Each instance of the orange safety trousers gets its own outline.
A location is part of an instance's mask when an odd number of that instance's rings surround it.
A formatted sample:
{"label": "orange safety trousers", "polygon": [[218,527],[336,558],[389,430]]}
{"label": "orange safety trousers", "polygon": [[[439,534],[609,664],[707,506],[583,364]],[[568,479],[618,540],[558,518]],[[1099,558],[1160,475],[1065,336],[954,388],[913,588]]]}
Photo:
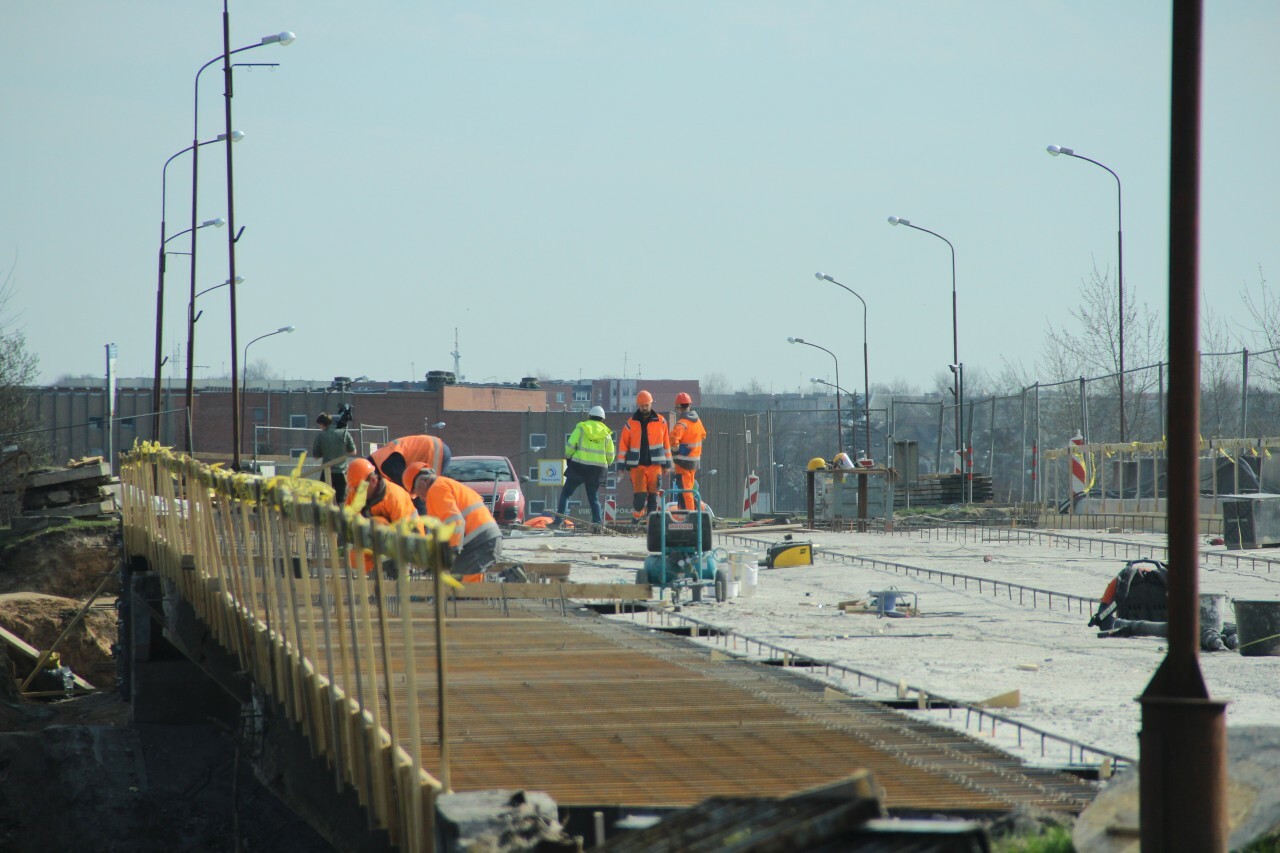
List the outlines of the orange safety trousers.
{"label": "orange safety trousers", "polygon": [[629,472],[634,494],[632,517],[637,521],[644,518],[647,511],[651,511],[657,508],[657,498],[661,469],[660,465],[653,464],[633,467]]}
{"label": "orange safety trousers", "polygon": [[691,510],[695,508],[694,496],[693,491],[695,484],[696,469],[682,467],[678,463],[672,467],[673,485],[676,489],[686,490],[678,496],[678,501],[684,509]]}

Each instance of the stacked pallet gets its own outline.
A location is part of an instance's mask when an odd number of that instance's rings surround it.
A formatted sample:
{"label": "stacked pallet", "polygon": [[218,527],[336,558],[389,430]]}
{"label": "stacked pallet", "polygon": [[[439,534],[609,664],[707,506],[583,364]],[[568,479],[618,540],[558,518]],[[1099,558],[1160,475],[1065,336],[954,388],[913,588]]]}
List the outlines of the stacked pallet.
{"label": "stacked pallet", "polygon": [[[942,506],[970,502],[969,485],[962,474],[935,474],[933,475],[922,475],[919,481],[903,489],[896,489],[894,496],[895,509],[910,506]],[[972,503],[986,503],[993,501],[993,488],[990,476],[974,474],[972,480]]]}
{"label": "stacked pallet", "polygon": [[21,517],[14,519],[15,526],[33,525],[44,519],[55,518],[91,518],[109,515],[119,512],[114,489],[120,484],[112,475],[109,465],[100,456],[71,462],[65,467],[31,472],[24,477],[21,486],[22,510]]}

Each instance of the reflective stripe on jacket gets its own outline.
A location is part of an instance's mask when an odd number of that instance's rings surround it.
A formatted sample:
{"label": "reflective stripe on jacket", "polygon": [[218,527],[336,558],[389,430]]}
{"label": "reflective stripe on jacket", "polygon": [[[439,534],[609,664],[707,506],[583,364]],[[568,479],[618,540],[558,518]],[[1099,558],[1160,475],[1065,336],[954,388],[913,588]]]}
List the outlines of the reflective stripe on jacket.
{"label": "reflective stripe on jacket", "polygon": [[691,410],[678,416],[677,422],[671,431],[671,442],[674,458],[680,467],[694,469],[698,468],[702,450],[702,443],[706,436],[707,432],[696,411]]}
{"label": "reflective stripe on jacket", "polygon": [[564,452],[567,460],[576,462],[581,465],[607,468],[614,459],[615,447],[611,431],[602,421],[588,420],[577,424],[566,442]]}
{"label": "reflective stripe on jacket", "polygon": [[617,449],[617,462],[625,462],[627,467],[655,464],[662,465],[671,463],[670,438],[666,420],[651,410],[647,418],[637,410],[625,424],[621,433]]}
{"label": "reflective stripe on jacket", "polygon": [[[372,453],[368,458],[383,474],[398,483],[402,478],[405,470],[413,462],[424,462],[438,474],[445,470],[450,454],[448,447],[442,440],[434,436],[422,434],[400,437],[389,442]],[[400,459],[392,459],[398,454]],[[390,460],[392,465],[385,465]]]}
{"label": "reflective stripe on jacket", "polygon": [[457,525],[450,540],[452,546],[464,548],[473,541],[501,535],[501,531],[481,496],[472,489],[464,484],[446,477],[436,477],[426,495],[427,514],[443,523]]}

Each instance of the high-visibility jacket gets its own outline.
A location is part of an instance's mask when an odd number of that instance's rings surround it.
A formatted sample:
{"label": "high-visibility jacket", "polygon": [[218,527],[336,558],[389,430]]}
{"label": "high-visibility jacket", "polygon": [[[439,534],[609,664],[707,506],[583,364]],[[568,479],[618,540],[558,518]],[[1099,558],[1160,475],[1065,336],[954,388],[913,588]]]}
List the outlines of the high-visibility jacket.
{"label": "high-visibility jacket", "polygon": [[577,424],[567,440],[564,449],[566,459],[582,465],[607,468],[614,459],[615,449],[612,432],[603,421],[587,420]]}
{"label": "high-visibility jacket", "polygon": [[690,410],[678,416],[675,426],[671,429],[671,442],[673,455],[677,466],[688,469],[695,469],[699,467],[703,441],[708,434],[696,411]]}
{"label": "high-visibility jacket", "polygon": [[368,458],[383,474],[394,482],[400,482],[408,465],[417,462],[423,462],[438,474],[443,473],[451,456],[448,446],[439,437],[423,434],[400,437],[389,442],[372,453]]}
{"label": "high-visibility jacket", "polygon": [[638,409],[624,425],[617,448],[616,460],[630,468],[646,465],[666,465],[671,462],[670,437],[666,419],[651,410],[646,417]]}
{"label": "high-visibility jacket", "polygon": [[383,477],[381,483],[386,487],[381,497],[376,503],[370,502],[367,495],[365,509],[370,518],[376,523],[394,524],[404,518],[413,518],[413,531],[421,534],[425,533],[425,528],[414,506],[410,495],[402,488]]}
{"label": "high-visibility jacket", "polygon": [[464,484],[446,477],[436,477],[427,491],[426,500],[427,514],[443,523],[456,525],[450,541],[453,547],[465,549],[470,542],[501,536],[501,532],[494,518],[480,495]]}

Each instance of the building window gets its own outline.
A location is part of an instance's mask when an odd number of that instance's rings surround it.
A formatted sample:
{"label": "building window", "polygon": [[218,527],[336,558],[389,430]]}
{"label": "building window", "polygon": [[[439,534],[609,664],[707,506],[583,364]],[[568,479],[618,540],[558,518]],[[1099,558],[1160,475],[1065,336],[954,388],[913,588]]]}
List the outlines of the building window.
{"label": "building window", "polygon": [[530,434],[529,439],[529,450],[540,450],[547,447],[547,438],[546,434]]}
{"label": "building window", "polygon": [[252,420],[255,422],[264,422],[266,419],[266,410],[262,407],[253,407],[252,412]]}
{"label": "building window", "polygon": [[537,466],[530,466],[528,475],[530,482],[536,483],[538,479],[539,475],[539,470]]}
{"label": "building window", "polygon": [[555,403],[564,403],[564,392],[555,392]]}
{"label": "building window", "polygon": [[89,423],[90,427],[100,430],[103,428],[103,417],[89,416]]}
{"label": "building window", "polygon": [[529,515],[538,515],[544,513],[546,510],[546,504],[545,500],[528,501],[527,511]]}
{"label": "building window", "polygon": [[295,428],[306,428],[309,426],[308,421],[308,416],[305,414],[290,414],[290,427]]}

